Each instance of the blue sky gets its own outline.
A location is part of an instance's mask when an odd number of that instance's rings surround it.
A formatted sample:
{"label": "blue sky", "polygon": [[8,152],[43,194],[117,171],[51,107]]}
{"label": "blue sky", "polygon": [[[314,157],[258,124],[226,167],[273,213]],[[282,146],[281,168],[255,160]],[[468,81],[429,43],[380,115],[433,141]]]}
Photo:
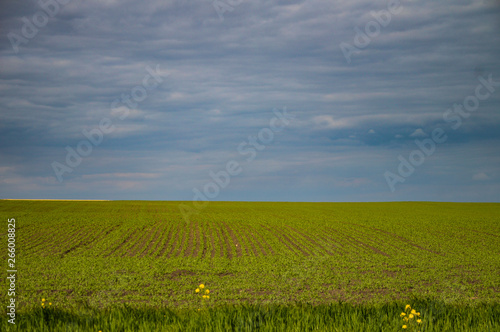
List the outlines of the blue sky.
{"label": "blue sky", "polygon": [[[0,4],[0,198],[144,199],[165,200],[192,200],[194,193],[215,182],[209,174],[224,171],[229,160],[237,162],[241,171],[229,178],[229,185],[219,186],[212,200],[319,201],[386,201],[409,200],[455,201],[500,201],[500,84],[483,84],[481,80],[500,82],[500,5],[498,1],[313,1],[260,1],[236,0],[172,1],[54,0],[21,2],[12,0]],[[285,108],[289,118],[281,131],[272,131],[272,138],[251,148],[256,152],[253,161],[241,152],[241,144],[250,149],[249,138],[270,133],[270,121]],[[447,137],[427,156],[414,141],[429,142],[437,127]],[[408,161],[413,151],[413,172],[399,172],[400,158]],[[82,154],[67,163],[67,154],[80,146]],[[92,143],[83,133],[100,130]],[[457,112],[465,101],[471,111]],[[387,174],[402,181],[388,183]]]}

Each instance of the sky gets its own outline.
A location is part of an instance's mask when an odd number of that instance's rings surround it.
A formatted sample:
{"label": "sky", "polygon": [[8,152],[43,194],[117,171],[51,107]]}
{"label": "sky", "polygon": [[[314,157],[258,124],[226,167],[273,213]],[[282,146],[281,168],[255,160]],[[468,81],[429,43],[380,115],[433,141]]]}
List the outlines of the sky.
{"label": "sky", "polygon": [[0,3],[0,198],[147,200],[292,201],[344,202],[351,201],[441,201],[500,202],[500,2],[495,0],[460,1],[391,1],[163,0],[142,1],[120,0],[63,0],[21,1],[7,0]]}

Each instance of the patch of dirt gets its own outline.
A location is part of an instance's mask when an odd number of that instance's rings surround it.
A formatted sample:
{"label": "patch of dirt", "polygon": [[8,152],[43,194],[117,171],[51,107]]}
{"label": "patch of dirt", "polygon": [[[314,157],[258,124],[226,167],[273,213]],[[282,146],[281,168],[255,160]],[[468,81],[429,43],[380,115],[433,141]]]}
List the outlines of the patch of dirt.
{"label": "patch of dirt", "polygon": [[157,280],[179,280],[183,277],[188,276],[194,276],[198,274],[195,271],[183,269],[179,269],[181,270],[176,270],[170,273],[165,274],[163,275],[155,276],[156,281]]}
{"label": "patch of dirt", "polygon": [[235,274],[231,272],[223,272],[215,274],[220,277],[229,276],[234,276]]}

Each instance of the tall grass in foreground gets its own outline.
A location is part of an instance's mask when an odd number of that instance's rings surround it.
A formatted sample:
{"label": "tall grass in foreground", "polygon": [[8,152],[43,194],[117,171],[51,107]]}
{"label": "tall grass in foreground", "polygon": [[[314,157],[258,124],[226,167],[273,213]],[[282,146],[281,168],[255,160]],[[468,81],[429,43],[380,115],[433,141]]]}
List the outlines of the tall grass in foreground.
{"label": "tall grass in foreground", "polygon": [[[5,314],[1,319],[2,331],[48,331],[52,332],[63,331],[114,331],[260,331],[403,331],[400,315],[405,303],[395,303],[380,305],[356,305],[341,303],[336,304],[313,306],[304,304],[288,305],[253,305],[213,307],[201,309],[136,308],[125,306],[103,309],[84,308],[77,310],[50,308],[34,308],[17,315],[15,326],[8,323]],[[500,304],[486,304],[474,306],[465,306],[447,305],[442,302],[430,300],[421,300],[412,302],[412,307],[419,308],[422,321],[420,331],[482,331],[500,331]]]}

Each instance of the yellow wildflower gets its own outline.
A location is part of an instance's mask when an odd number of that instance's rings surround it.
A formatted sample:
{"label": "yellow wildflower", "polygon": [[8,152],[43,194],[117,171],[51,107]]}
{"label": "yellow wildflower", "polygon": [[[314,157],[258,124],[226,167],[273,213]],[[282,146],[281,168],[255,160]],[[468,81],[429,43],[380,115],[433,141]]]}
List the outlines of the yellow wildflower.
{"label": "yellow wildflower", "polygon": [[194,291],[197,293],[201,292],[200,291],[200,289],[198,288]]}
{"label": "yellow wildflower", "polygon": [[411,311],[412,314],[416,314],[416,312],[413,308]]}
{"label": "yellow wildflower", "polygon": [[422,320],[421,322],[421,319],[417,319],[417,323],[420,324],[421,324]]}
{"label": "yellow wildflower", "polygon": [[209,299],[209,295],[206,295],[206,298]]}
{"label": "yellow wildflower", "polygon": [[399,315],[402,317],[406,315],[407,314],[403,312]]}
{"label": "yellow wildflower", "polygon": [[206,286],[204,284],[200,284],[199,287],[201,289],[202,289]]}
{"label": "yellow wildflower", "polygon": [[412,315],[411,313],[409,316],[410,319],[413,319],[414,317],[413,313]]}
{"label": "yellow wildflower", "polygon": [[50,305],[52,305],[51,301],[49,304]]}
{"label": "yellow wildflower", "polygon": [[211,293],[210,292],[208,289],[204,292],[207,294]]}
{"label": "yellow wildflower", "polygon": [[418,312],[415,314],[420,317],[420,313]]}
{"label": "yellow wildflower", "polygon": [[408,303],[405,307],[405,311],[411,309],[411,307]]}
{"label": "yellow wildflower", "polygon": [[44,300],[46,299],[42,298],[42,302],[46,301]]}
{"label": "yellow wildflower", "polygon": [[405,325],[403,325],[402,328],[405,329],[408,327]]}
{"label": "yellow wildflower", "polygon": [[405,317],[402,319],[406,322],[409,320],[407,319],[409,318]]}

